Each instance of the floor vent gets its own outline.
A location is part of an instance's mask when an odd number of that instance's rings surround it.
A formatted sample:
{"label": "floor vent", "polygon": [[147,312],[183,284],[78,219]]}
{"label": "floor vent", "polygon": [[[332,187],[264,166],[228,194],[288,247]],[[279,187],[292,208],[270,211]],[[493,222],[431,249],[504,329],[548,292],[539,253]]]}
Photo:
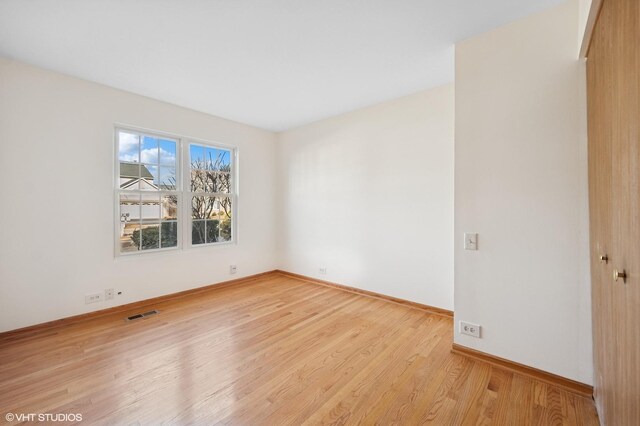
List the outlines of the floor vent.
{"label": "floor vent", "polygon": [[135,314],[126,318],[126,321],[132,321],[144,318],[155,315],[159,313],[159,311],[155,310],[151,310],[153,311],[144,312],[146,313]]}

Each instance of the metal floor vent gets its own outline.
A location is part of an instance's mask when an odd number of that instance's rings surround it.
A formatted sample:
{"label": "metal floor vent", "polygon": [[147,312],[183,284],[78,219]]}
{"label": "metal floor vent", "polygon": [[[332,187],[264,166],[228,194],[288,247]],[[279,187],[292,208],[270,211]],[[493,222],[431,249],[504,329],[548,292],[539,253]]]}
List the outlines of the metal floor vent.
{"label": "metal floor vent", "polygon": [[135,314],[126,318],[126,321],[132,321],[159,314],[159,310],[153,310],[143,313]]}

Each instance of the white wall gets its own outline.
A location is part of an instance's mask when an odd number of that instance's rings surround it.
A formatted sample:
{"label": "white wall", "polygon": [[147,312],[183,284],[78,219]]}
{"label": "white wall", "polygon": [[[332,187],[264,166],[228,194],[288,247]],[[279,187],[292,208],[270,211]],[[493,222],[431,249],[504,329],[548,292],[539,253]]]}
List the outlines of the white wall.
{"label": "white wall", "polygon": [[[452,245],[453,221],[453,85],[447,85],[281,133],[278,144],[279,178],[278,187],[281,193],[280,232],[281,269],[447,309],[453,309],[453,249]],[[319,267],[327,267],[327,275],[319,275]]]}
{"label": "white wall", "polygon": [[[73,315],[275,269],[275,137],[272,133],[4,59],[0,59],[0,188],[2,206],[0,212],[0,332]],[[122,123],[235,145],[239,148],[240,164],[239,241],[237,245],[217,248],[197,248],[187,251],[114,259],[113,123]],[[111,287],[123,291],[123,295],[113,301],[84,305],[84,294]],[[229,266],[238,264],[238,275],[229,276]]]}
{"label": "white wall", "polygon": [[[456,327],[454,338],[456,343],[586,383],[592,383],[587,191],[583,96],[580,91],[582,64],[577,60],[578,4],[573,0],[557,7],[465,41],[456,45],[455,255],[455,319],[479,323],[484,328],[481,340],[461,335]],[[463,232],[479,232],[479,251],[463,251]]]}
{"label": "white wall", "polygon": [[578,40],[579,47],[581,47],[584,37],[589,16],[591,7],[594,0],[578,0],[579,8]]}

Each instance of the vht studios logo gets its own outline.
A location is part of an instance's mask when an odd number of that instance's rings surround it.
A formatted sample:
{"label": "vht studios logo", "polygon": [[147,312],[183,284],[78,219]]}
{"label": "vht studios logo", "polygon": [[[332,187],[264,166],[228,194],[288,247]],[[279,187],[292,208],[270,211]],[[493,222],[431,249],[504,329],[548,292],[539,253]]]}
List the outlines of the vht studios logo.
{"label": "vht studios logo", "polygon": [[82,414],[78,413],[7,413],[5,416],[6,421],[11,422],[17,421],[18,422],[36,422],[34,421],[43,422],[78,422],[82,421]]}

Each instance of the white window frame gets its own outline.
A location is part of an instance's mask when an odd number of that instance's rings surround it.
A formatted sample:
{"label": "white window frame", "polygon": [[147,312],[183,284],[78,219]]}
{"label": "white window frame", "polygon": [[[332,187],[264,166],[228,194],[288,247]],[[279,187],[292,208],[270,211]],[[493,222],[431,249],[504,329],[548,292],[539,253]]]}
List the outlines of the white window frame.
{"label": "white window frame", "polygon": [[[238,194],[239,184],[238,161],[238,148],[231,145],[178,135],[172,133],[147,129],[125,125],[115,125],[114,130],[114,219],[114,252],[116,258],[171,252],[178,252],[194,248],[199,249],[235,245],[238,240]],[[192,196],[209,196],[209,193],[191,192],[191,169],[190,148],[191,144],[230,151],[231,190],[229,194],[219,194],[217,195],[231,198],[232,206],[231,241],[196,244],[192,244],[192,213],[191,208]],[[164,195],[176,195],[178,199],[177,206],[177,245],[173,247],[121,252],[120,229],[121,225],[120,208],[120,196],[122,194],[157,194],[160,199]],[[176,190],[147,191],[143,190],[124,190],[120,188],[119,131],[144,136],[148,136],[176,141]]]}

